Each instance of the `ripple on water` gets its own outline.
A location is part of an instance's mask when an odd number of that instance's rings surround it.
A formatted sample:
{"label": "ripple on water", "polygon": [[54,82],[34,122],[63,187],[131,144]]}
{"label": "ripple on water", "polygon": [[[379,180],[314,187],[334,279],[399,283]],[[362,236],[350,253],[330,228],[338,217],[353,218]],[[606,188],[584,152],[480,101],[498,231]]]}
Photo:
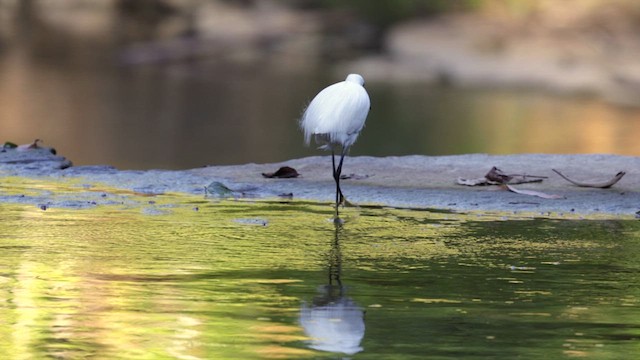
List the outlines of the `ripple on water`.
{"label": "ripple on water", "polygon": [[523,219],[498,215],[485,216],[374,207],[346,208],[344,225],[336,228],[330,220],[333,212],[329,205],[294,201],[213,201],[165,195],[120,206],[96,206],[85,209],[52,208],[45,211],[26,205],[0,205],[0,319],[0,354],[31,356],[137,358],[153,356],[184,358],[313,358],[334,352],[374,358],[417,358],[428,355],[445,358],[590,356],[596,358],[623,358],[635,354],[640,336],[639,224],[631,221]]}

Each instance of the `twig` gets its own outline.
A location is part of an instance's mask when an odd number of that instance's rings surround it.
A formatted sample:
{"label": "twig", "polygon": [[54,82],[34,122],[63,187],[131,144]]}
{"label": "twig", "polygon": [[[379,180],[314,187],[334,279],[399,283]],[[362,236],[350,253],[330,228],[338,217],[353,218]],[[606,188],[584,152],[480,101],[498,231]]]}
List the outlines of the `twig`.
{"label": "twig", "polygon": [[555,169],[551,169],[556,173],[564,179],[573,184],[580,187],[603,188],[609,188],[618,182],[627,172],[622,171],[618,172],[613,178],[607,181],[603,182],[591,183],[579,182],[571,179],[564,175],[559,171]]}
{"label": "twig", "polygon": [[527,178],[533,178],[548,179],[548,176],[540,176],[524,174],[509,174],[508,176],[514,177],[518,176],[522,177],[526,179]]}
{"label": "twig", "polygon": [[512,192],[524,195],[534,196],[547,199],[563,199],[566,197],[559,195],[553,194],[549,194],[537,191],[529,190],[525,190],[517,189],[512,186],[506,184],[504,185],[503,185],[506,189]]}

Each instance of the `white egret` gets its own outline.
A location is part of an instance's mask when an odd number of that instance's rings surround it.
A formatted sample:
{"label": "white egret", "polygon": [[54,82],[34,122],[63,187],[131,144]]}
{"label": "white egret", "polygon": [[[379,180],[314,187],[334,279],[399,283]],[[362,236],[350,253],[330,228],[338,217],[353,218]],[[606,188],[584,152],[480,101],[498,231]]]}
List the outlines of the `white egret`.
{"label": "white egret", "polygon": [[[340,186],[340,178],[342,170],[343,160],[349,149],[355,142],[365,123],[370,107],[370,99],[364,87],[364,78],[358,74],[349,74],[345,80],[329,86],[316,95],[304,112],[299,124],[304,132],[306,146],[309,145],[312,135],[317,144],[322,145],[318,148],[325,150],[331,150],[332,156],[333,175],[336,185],[336,219],[339,215],[338,207],[344,198]],[[338,151],[340,158],[337,168],[335,156]]]}

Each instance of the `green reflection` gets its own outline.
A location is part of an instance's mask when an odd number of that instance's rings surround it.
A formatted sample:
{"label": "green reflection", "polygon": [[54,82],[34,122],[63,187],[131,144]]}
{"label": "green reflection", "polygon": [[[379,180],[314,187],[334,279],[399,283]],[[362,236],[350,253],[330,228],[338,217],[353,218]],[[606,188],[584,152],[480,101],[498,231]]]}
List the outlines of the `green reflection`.
{"label": "green reflection", "polygon": [[[640,226],[637,221],[524,219],[435,212],[368,207],[346,209],[344,226],[336,229],[331,220],[333,212],[329,205],[304,202],[218,201],[175,195],[149,197],[133,196],[126,206],[101,206],[80,210],[53,208],[43,211],[34,206],[0,204],[0,352],[11,358],[181,358],[192,359],[305,358],[352,356],[356,358],[515,358],[587,356],[600,359],[630,358],[639,351],[639,284]],[[351,340],[350,348],[325,346],[332,333]]]}

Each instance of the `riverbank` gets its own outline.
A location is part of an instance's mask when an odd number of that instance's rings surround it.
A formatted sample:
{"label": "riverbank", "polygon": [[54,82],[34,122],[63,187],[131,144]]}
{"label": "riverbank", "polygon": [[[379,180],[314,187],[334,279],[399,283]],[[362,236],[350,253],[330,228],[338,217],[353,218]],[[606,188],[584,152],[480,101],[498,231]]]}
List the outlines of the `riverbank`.
{"label": "riverbank", "polygon": [[550,6],[545,10],[524,17],[477,13],[445,15],[428,21],[416,20],[400,24],[391,29],[385,37],[383,54],[365,57],[348,65],[347,69],[357,69],[371,81],[423,81],[465,87],[519,89],[529,89],[560,94],[589,95],[617,105],[639,106],[638,95],[640,91],[639,62],[639,50],[636,25],[624,6],[620,4],[590,8],[572,14],[562,6]]}
{"label": "riverbank", "polygon": [[[354,157],[345,159],[343,190],[349,201],[354,204],[458,211],[497,212],[508,214],[528,214],[553,217],[573,216],[586,217],[635,218],[640,210],[640,157],[608,155],[569,155],[535,154],[503,155],[470,154],[450,156]],[[69,160],[50,153],[47,148],[25,151],[7,150],[0,154],[0,202],[31,204],[44,210],[59,207],[83,208],[123,204],[132,198],[142,196],[151,198],[169,194],[195,195],[209,198],[288,199],[327,202],[327,207],[334,198],[334,188],[329,157],[310,157],[269,164],[250,164],[230,166],[216,166],[176,171],[163,170],[121,171],[109,166],[70,166]],[[495,185],[483,186],[464,186],[457,183],[459,178],[467,179],[482,178],[494,165],[507,174],[523,174],[546,177],[540,182],[512,185],[517,190],[533,191],[529,194],[514,193]],[[627,172],[618,183],[607,189],[578,187],[561,178],[551,169],[555,169],[575,180],[586,182],[602,182],[611,178],[620,171]],[[293,167],[301,176],[296,178],[266,178],[261,174],[274,172],[283,166]]]}
{"label": "riverbank", "polygon": [[590,95],[615,104],[638,107],[640,90],[640,44],[638,40],[640,8],[631,0],[557,1],[466,1],[437,4],[390,4],[353,1],[326,4],[268,1],[210,1],[204,2],[148,1],[141,5],[131,0],[93,2],[67,0],[34,4],[11,2],[0,4],[0,19],[8,25],[0,27],[0,44],[7,47],[7,54],[18,57],[16,63],[24,63],[23,57],[35,53],[35,59],[60,57],[60,49],[65,49],[62,63],[73,59],[73,63],[102,69],[115,59],[122,67],[152,65],[230,62],[299,70],[354,61],[338,68],[339,77],[347,70],[361,73],[369,81],[391,82],[406,81],[435,82],[464,87],[519,89],[523,88],[546,92]]}

